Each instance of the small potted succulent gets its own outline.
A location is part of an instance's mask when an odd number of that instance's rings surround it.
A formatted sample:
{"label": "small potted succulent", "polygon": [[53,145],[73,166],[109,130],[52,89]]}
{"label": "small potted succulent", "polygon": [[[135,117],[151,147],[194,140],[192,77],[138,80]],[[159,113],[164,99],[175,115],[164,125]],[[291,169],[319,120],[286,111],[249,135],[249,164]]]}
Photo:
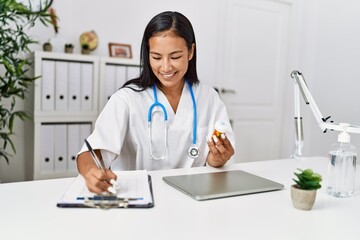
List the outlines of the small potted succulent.
{"label": "small potted succulent", "polygon": [[43,51],[50,52],[52,51],[52,46],[50,42],[45,42],[43,45]]}
{"label": "small potted succulent", "polygon": [[322,178],[320,174],[314,173],[312,169],[306,169],[304,170],[300,169],[296,169],[300,172],[293,172],[298,179],[293,179],[295,184],[291,186],[291,197],[293,205],[295,208],[303,210],[311,210],[314,204],[316,197],[317,189],[321,189],[321,184]]}
{"label": "small potted succulent", "polygon": [[82,54],[90,54],[91,51],[89,47],[89,44],[85,43],[84,42],[81,46],[82,50],[81,51]]}
{"label": "small potted succulent", "polygon": [[70,43],[69,43],[65,44],[65,45],[64,49],[65,53],[73,53],[74,45]]}

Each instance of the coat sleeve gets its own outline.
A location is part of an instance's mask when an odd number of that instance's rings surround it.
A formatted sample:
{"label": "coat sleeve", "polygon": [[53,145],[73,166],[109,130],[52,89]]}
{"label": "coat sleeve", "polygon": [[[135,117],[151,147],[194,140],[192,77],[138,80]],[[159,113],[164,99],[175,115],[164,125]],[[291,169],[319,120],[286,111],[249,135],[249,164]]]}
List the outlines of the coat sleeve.
{"label": "coat sleeve", "polygon": [[[127,100],[118,92],[111,97],[98,117],[95,123],[95,127],[92,133],[87,139],[92,146],[93,149],[100,149],[104,160],[105,166],[110,166],[112,160],[114,160],[120,153],[128,127],[129,106]],[[86,146],[83,145],[78,155],[87,150]]]}

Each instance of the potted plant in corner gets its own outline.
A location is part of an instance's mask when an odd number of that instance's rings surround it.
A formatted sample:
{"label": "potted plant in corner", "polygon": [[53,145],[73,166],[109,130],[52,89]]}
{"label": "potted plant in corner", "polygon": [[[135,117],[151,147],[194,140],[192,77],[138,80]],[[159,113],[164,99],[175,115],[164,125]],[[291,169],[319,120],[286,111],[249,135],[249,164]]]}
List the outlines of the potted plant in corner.
{"label": "potted plant in corner", "polygon": [[306,170],[296,169],[300,172],[293,172],[298,179],[293,179],[296,184],[291,186],[291,197],[293,205],[295,208],[303,210],[311,210],[314,204],[316,197],[317,189],[321,188],[320,182],[322,181],[321,175],[317,173],[314,173],[312,169],[304,169]]}
{"label": "potted plant in corner", "polygon": [[43,7],[40,11],[32,11],[31,6],[25,5],[16,0],[9,0],[0,2],[0,54],[1,58],[0,65],[0,121],[0,160],[4,159],[9,165],[9,160],[12,156],[10,152],[16,153],[15,145],[11,138],[14,136],[14,123],[16,119],[26,120],[29,116],[25,110],[18,108],[18,101],[24,101],[28,89],[38,77],[33,77],[29,76],[29,72],[32,62],[26,56],[30,51],[30,45],[38,42],[26,31],[34,27],[39,21],[46,25],[50,22],[50,16],[47,12],[49,6],[51,5],[52,1],[47,1],[47,5],[39,5]]}
{"label": "potted plant in corner", "polygon": [[73,53],[74,46],[72,45],[74,44],[69,43],[65,44],[65,45],[64,49],[65,53]]}
{"label": "potted plant in corner", "polygon": [[48,52],[52,52],[52,46],[50,42],[45,42],[43,45],[43,51]]}

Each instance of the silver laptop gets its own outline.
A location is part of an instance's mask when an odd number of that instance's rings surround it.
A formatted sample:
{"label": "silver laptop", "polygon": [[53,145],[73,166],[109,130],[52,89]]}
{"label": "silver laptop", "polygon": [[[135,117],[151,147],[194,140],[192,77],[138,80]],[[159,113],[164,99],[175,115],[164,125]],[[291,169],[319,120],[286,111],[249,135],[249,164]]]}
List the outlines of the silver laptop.
{"label": "silver laptop", "polygon": [[163,177],[164,181],[175,188],[181,191],[197,200],[204,200],[228,197],[240,195],[280,190],[284,189],[284,185],[240,170],[236,170],[232,171],[226,171],[210,173],[193,174],[173,176],[167,176]]}

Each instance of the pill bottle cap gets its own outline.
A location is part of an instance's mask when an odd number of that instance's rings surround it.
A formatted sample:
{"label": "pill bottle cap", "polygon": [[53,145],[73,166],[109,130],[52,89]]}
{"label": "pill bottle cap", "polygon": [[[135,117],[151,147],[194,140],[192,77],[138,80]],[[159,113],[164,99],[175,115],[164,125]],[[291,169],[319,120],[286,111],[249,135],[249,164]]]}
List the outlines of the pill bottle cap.
{"label": "pill bottle cap", "polygon": [[227,122],[225,121],[219,120],[215,122],[215,130],[217,130],[219,132],[224,133],[228,131],[229,130],[229,126]]}

